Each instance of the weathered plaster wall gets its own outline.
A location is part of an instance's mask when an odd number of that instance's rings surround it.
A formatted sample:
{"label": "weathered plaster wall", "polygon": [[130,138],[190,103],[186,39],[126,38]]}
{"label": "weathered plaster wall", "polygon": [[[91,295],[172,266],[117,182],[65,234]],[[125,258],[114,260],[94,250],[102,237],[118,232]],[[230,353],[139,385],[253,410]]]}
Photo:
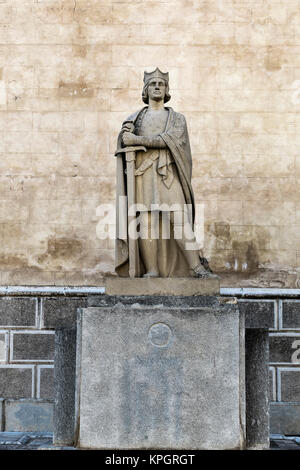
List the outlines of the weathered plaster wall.
{"label": "weathered plaster wall", "polygon": [[298,1],[263,0],[155,1],[66,0],[58,1],[0,0],[0,243],[1,284],[99,284],[102,272],[113,270],[113,242],[96,239],[97,205],[114,201],[114,153],[117,133],[122,119],[143,105],[140,98],[143,71],[158,67],[170,72],[171,106],[187,116],[194,160],[194,186],[197,202],[205,202],[205,251],[214,268],[232,277],[223,282],[253,285],[300,286],[300,92],[300,10]]}

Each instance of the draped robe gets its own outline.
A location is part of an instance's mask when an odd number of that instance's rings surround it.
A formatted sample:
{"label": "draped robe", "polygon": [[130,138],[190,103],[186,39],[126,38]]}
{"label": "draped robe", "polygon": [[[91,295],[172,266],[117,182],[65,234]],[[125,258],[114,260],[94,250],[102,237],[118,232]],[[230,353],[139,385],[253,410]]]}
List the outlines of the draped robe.
{"label": "draped robe", "polygon": [[[176,112],[170,107],[165,107],[169,113],[165,130],[160,136],[164,141],[173,158],[184,197],[185,204],[189,205],[189,211],[190,223],[194,228],[195,208],[193,191],[191,183],[192,169],[192,160],[189,139],[185,117],[181,114]],[[115,267],[116,273],[120,276],[128,277],[129,273],[128,242],[128,233],[120,233],[120,225],[127,227],[127,220],[128,216],[126,208],[120,204],[120,196],[127,196],[126,165],[124,154],[116,150],[117,166],[116,203],[116,213],[117,217],[116,230],[115,259]],[[189,268],[182,252],[172,235],[170,240],[158,239],[158,260],[160,277],[185,277],[190,275]],[[127,124],[132,124],[136,127],[138,120],[142,119],[147,107],[144,107],[127,118],[123,123],[122,127]],[[138,264],[139,275],[143,275],[145,271],[143,261],[139,255]],[[118,137],[118,149],[122,149],[122,129]],[[199,263],[206,260],[199,255]]]}

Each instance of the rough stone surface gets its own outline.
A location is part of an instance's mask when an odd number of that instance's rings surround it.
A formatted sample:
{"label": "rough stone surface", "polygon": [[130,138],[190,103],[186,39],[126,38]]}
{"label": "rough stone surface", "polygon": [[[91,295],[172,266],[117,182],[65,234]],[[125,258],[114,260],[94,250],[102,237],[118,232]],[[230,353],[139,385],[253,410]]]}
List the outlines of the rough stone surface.
{"label": "rough stone surface", "polygon": [[46,328],[76,327],[77,309],[86,306],[86,297],[79,298],[81,297],[74,298],[70,297],[54,298],[49,298],[42,299],[42,303],[43,327]]}
{"label": "rough stone surface", "polygon": [[2,365],[0,368],[0,398],[31,398],[33,393],[32,388],[32,376],[33,370],[32,366],[23,366],[25,365],[16,366]]}
{"label": "rough stone surface", "polygon": [[3,420],[4,414],[4,400],[2,399],[0,399],[0,432],[4,431],[4,418]]}
{"label": "rough stone surface", "polygon": [[5,400],[5,431],[20,431],[28,431],[51,432],[53,428],[53,403],[39,400]]}
{"label": "rough stone surface", "polygon": [[276,383],[274,379],[274,372],[275,374],[274,368],[269,368],[269,402],[276,401]]}
{"label": "rough stone surface", "polygon": [[34,298],[18,297],[20,298],[12,297],[0,297],[0,328],[8,326],[21,327],[32,327],[36,326],[36,310],[37,300]]}
{"label": "rough stone surface", "polygon": [[300,436],[300,404],[290,403],[270,403],[270,430],[271,434],[292,435]]}
{"label": "rough stone surface", "polygon": [[79,325],[81,333],[80,373],[77,377],[77,393],[80,399],[80,443],[81,448],[177,448],[236,449],[243,445],[243,435],[240,419],[240,356],[244,351],[240,351],[239,328],[239,315],[236,305],[228,305],[222,308],[174,308],[133,305],[129,307],[120,303],[113,307],[83,309]]}
{"label": "rough stone surface", "polygon": [[88,296],[87,303],[88,307],[112,307],[117,303],[125,306],[133,304],[143,306],[159,306],[164,305],[169,308],[170,307],[182,308],[189,307],[193,308],[202,307],[206,307],[228,309],[230,310],[232,305],[236,305],[238,301],[234,298],[211,296],[180,296],[140,295],[137,299],[137,296],[133,295],[112,296],[108,295],[102,295],[98,296]]}
{"label": "rough stone surface", "polygon": [[300,301],[283,301],[282,306],[282,324],[283,328],[289,329],[300,329]]}
{"label": "rough stone surface", "polygon": [[39,366],[39,398],[44,399],[53,399],[54,397],[54,368],[52,367],[47,367]]}
{"label": "rough stone surface", "polygon": [[5,333],[0,333],[0,363],[3,362],[7,361],[7,334]]}
{"label": "rough stone surface", "polygon": [[220,291],[219,280],[217,279],[205,279],[183,278],[139,278],[133,279],[117,277],[106,278],[105,288],[108,295],[149,295],[180,295],[191,296],[193,295],[202,296],[218,295]]}
{"label": "rough stone surface", "polygon": [[[295,350],[300,348],[300,335],[294,335],[285,336],[281,335],[271,334],[269,338],[270,355],[269,359],[271,363],[293,363],[293,355],[295,355]],[[300,350],[298,356],[298,363],[300,363]],[[296,346],[294,345],[298,342]]]}
{"label": "rough stone surface", "polygon": [[281,401],[286,402],[300,402],[300,368],[287,370],[279,369],[281,386]]}
{"label": "rough stone surface", "polygon": [[55,445],[73,445],[75,438],[75,393],[76,371],[76,329],[71,329],[63,328],[57,330],[55,336],[55,366],[54,370],[55,378],[54,421],[54,432],[53,441]]}
{"label": "rough stone surface", "polygon": [[45,360],[49,361],[53,360],[54,356],[54,336],[53,332],[45,333],[47,332],[40,333],[36,332],[32,333],[24,333],[14,332],[13,335],[13,348],[12,359],[13,361],[28,360],[34,361],[35,360]]}
{"label": "rough stone surface", "polygon": [[230,298],[214,296],[180,296],[140,295],[137,299],[137,296],[133,295],[112,296],[108,295],[95,295],[87,297],[87,307],[113,307],[117,302],[125,306],[128,305],[137,304],[143,306],[165,305],[167,307],[174,307],[178,308],[183,307],[216,307],[229,308],[233,304],[237,304],[237,300],[234,298]]}
{"label": "rough stone surface", "polygon": [[258,449],[264,449],[269,448],[269,408],[268,385],[268,357],[269,353],[268,342],[268,330],[247,329],[245,337],[246,353],[246,426],[247,448]]}
{"label": "rough stone surface", "polygon": [[245,328],[274,328],[275,323],[274,318],[275,313],[274,310],[274,302],[254,301],[250,302],[244,301],[239,301],[239,308],[241,312],[245,314]]}

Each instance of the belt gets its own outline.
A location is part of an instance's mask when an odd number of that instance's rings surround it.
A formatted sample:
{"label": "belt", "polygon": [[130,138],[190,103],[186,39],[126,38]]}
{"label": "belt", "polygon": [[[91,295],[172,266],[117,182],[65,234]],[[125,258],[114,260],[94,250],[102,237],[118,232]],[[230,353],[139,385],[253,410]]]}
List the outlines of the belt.
{"label": "belt", "polygon": [[146,158],[144,158],[141,164],[135,171],[135,176],[143,175],[146,170],[152,166],[158,159],[157,166],[157,172],[162,178],[164,185],[169,189],[171,186],[174,179],[174,175],[172,166],[173,162],[167,149],[161,149],[157,150],[153,150]]}

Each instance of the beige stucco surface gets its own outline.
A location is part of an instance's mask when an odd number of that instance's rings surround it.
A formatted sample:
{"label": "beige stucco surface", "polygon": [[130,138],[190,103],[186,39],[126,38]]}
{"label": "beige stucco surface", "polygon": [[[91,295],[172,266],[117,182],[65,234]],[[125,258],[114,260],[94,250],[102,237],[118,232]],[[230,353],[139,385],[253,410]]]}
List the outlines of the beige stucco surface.
{"label": "beige stucco surface", "polygon": [[95,210],[101,203],[114,203],[115,181],[115,161],[113,156],[118,130],[123,119],[142,106],[141,91],[143,72],[157,67],[170,73],[171,107],[187,116],[194,164],[193,183],[197,203],[205,204],[205,253],[214,269],[221,273],[224,285],[300,286],[300,91],[300,10],[298,1],[271,0],[147,1],[70,0],[41,1],[11,0],[0,3],[0,284],[99,285],[103,274],[113,270],[114,241],[96,239],[96,227],[100,219]]}

